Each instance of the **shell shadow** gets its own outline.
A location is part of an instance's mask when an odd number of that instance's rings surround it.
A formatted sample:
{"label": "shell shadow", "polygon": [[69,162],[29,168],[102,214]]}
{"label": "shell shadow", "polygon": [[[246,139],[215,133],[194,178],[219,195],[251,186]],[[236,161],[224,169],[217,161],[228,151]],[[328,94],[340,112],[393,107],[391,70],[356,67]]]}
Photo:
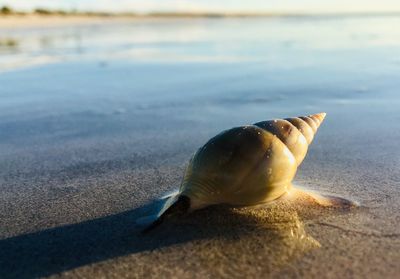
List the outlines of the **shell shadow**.
{"label": "shell shadow", "polygon": [[[191,252],[190,260],[185,263],[200,274],[206,270],[215,270],[216,274],[234,272],[233,263],[240,267],[240,262],[247,259],[239,255],[255,253],[262,256],[254,258],[254,263],[265,272],[270,272],[272,268],[283,264],[292,258],[318,246],[318,242],[306,234],[297,213],[273,207],[259,209],[233,209],[221,206],[200,210],[182,218],[169,220],[153,231],[145,235],[141,234],[135,223],[135,219],[157,209],[162,201],[157,201],[145,206],[118,214],[70,225],[53,228],[0,240],[0,273],[3,278],[32,278],[43,277],[119,257],[128,257],[130,264],[142,266],[138,272],[144,275],[151,274],[154,267],[153,256],[159,253],[157,265],[171,271],[176,265],[176,257],[186,249]],[[217,262],[220,266],[228,266],[229,270],[213,267]],[[217,260],[209,261],[212,255],[218,255]],[[168,249],[178,244],[182,249]]]}
{"label": "shell shadow", "polygon": [[[215,206],[194,212],[183,218],[167,220],[153,231],[146,234],[144,238],[171,244],[166,247],[160,247],[155,252],[141,254],[136,257],[130,257],[126,260],[135,265],[152,262],[156,257],[158,267],[155,272],[153,266],[147,265],[136,271],[139,277],[143,276],[158,277],[160,273],[173,277],[179,274],[185,275],[181,270],[190,270],[190,274],[195,274],[199,278],[235,278],[244,273],[251,278],[261,278],[272,274],[289,262],[301,256],[312,249],[321,247],[317,241],[307,234],[297,212],[285,206],[275,205],[267,207],[247,208],[236,209],[223,206]],[[177,236],[181,237],[179,243],[174,241]],[[176,259],[184,258],[184,264]],[[176,250],[169,247],[177,244]]]}

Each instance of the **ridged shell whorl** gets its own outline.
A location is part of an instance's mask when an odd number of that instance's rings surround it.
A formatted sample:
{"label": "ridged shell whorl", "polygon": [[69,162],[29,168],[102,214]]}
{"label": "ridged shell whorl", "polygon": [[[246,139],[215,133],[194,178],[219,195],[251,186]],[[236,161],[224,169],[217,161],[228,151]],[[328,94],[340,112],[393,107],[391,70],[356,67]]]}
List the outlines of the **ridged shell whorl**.
{"label": "ridged shell whorl", "polygon": [[287,146],[296,159],[298,167],[303,160],[306,154],[308,149],[308,145],[311,143],[318,128],[324,119],[326,115],[326,113],[313,114],[315,115],[290,118],[283,119],[271,120],[260,122],[253,124],[275,135]]}
{"label": "ridged shell whorl", "polygon": [[291,186],[291,182],[295,175],[298,167],[307,153],[308,145],[312,142],[314,135],[325,116],[325,112],[308,116],[258,122],[252,125],[233,128],[222,132],[211,139],[195,153],[189,164],[180,188],[180,194],[190,199],[192,209],[200,208],[208,205],[222,203],[245,206],[268,202],[276,199],[285,194]]}

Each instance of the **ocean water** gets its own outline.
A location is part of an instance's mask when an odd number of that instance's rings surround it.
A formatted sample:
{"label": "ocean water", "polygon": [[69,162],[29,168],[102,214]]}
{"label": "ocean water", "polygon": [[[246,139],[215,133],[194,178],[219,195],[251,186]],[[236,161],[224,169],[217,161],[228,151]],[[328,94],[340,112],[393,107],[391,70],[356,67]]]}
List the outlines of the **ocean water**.
{"label": "ocean water", "polygon": [[14,30],[1,30],[0,37],[4,43],[0,47],[0,144],[12,145],[33,138],[46,141],[66,137],[89,137],[101,132],[128,132],[130,123],[121,124],[121,119],[131,114],[147,114],[198,123],[220,122],[225,125],[277,117],[349,108],[365,109],[378,108],[393,110],[399,105],[398,92],[400,68],[400,17],[369,16],[365,17],[300,17],[144,20],[98,24],[86,24],[70,27],[25,28]]}

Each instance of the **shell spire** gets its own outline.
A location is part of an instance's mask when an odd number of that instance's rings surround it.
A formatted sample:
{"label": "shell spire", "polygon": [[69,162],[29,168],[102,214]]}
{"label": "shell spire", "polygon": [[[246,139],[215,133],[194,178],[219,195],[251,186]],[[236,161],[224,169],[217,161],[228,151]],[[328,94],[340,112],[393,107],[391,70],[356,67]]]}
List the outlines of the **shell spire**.
{"label": "shell spire", "polygon": [[312,119],[313,119],[313,120],[317,126],[317,128],[321,125],[323,121],[326,116],[326,113],[324,112],[320,113],[314,114],[307,116]]}
{"label": "shell spire", "polygon": [[288,121],[292,124],[303,134],[306,139],[308,144],[310,144],[313,140],[314,136],[318,129],[320,125],[323,121],[326,115],[326,113],[317,113],[319,114],[315,114],[307,116],[302,116],[290,118],[288,118],[284,119]]}
{"label": "shell spire", "polygon": [[298,165],[300,165],[306,155],[308,148],[312,141],[316,132],[326,116],[326,113],[313,114],[313,115],[271,120],[260,122],[253,124],[272,134],[279,138],[284,143],[294,156]]}

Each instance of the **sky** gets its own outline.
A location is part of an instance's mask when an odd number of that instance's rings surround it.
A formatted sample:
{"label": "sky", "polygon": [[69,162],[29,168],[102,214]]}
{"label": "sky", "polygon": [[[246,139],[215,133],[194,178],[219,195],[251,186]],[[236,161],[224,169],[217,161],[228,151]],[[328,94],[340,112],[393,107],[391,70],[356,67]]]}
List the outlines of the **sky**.
{"label": "sky", "polygon": [[0,0],[0,6],[8,5],[15,9],[26,10],[30,10],[38,7],[52,9],[72,9],[98,11],[150,12],[153,11],[173,11],[212,12],[307,12],[316,13],[321,12],[325,13],[334,12],[389,12],[400,11],[400,0]]}

